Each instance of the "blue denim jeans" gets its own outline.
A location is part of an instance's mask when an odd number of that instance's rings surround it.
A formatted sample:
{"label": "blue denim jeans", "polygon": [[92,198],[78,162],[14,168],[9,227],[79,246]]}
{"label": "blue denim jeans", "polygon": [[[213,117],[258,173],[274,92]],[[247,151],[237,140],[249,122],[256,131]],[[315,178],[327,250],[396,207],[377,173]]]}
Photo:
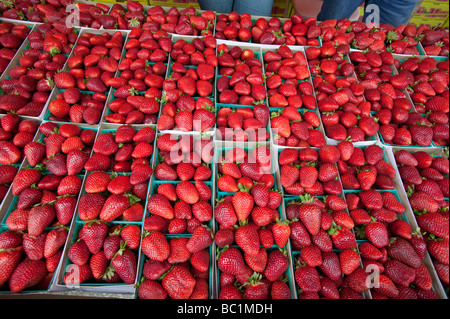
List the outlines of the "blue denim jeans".
{"label": "blue denim jeans", "polygon": [[[408,22],[410,16],[419,0],[367,0],[365,4],[366,9],[370,9],[369,5],[376,5],[379,7],[380,17],[379,23],[392,25],[395,27]],[[325,0],[322,9],[317,18],[318,21],[322,21],[330,19],[338,19],[349,18],[352,14],[364,1],[362,0]],[[365,20],[374,12],[370,10],[366,10],[363,20],[363,22],[373,22]]]}
{"label": "blue denim jeans", "polygon": [[226,14],[236,10],[239,14],[248,13],[257,16],[271,16],[272,8],[274,0],[198,0],[199,5],[202,10],[212,10],[218,13],[224,13]]}

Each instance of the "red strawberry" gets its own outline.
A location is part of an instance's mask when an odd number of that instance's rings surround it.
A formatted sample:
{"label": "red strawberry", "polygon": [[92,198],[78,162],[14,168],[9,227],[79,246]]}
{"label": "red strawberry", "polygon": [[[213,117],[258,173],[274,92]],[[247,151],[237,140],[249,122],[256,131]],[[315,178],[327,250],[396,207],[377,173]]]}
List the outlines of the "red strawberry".
{"label": "red strawberry", "polygon": [[162,281],[162,285],[166,291],[169,297],[173,299],[188,299],[191,295],[193,293],[196,282],[194,278],[190,272],[186,268],[179,265],[177,265],[169,271],[164,277]]}
{"label": "red strawberry", "polygon": [[364,226],[364,229],[365,235],[369,241],[377,247],[379,248],[386,247],[389,243],[389,238],[388,231],[385,225],[380,222],[379,222],[374,221]]}
{"label": "red strawberry", "polygon": [[137,258],[135,253],[129,249],[122,246],[121,248],[116,254],[111,263],[114,269],[123,281],[127,284],[134,284],[136,280],[137,272]]}
{"label": "red strawberry", "polygon": [[315,235],[319,233],[321,222],[321,211],[319,207],[314,203],[315,198],[310,197],[307,193],[307,195],[301,197],[301,204],[299,208],[299,218],[308,230],[311,235]]}
{"label": "red strawberry", "polygon": [[415,269],[419,267],[422,262],[420,258],[408,240],[401,238],[396,238],[395,241],[391,242],[387,248],[389,256]]}
{"label": "red strawberry", "polygon": [[220,252],[218,262],[218,266],[221,271],[227,273],[235,275],[238,275],[244,272],[245,264],[244,259],[242,253],[238,249],[234,247],[229,247],[231,248],[226,248]]}
{"label": "red strawberry", "polygon": [[295,275],[295,281],[301,290],[305,293],[316,293],[320,291],[321,287],[319,274],[316,268],[307,265],[300,260],[298,260],[294,275]]}
{"label": "red strawberry", "polygon": [[255,256],[259,253],[260,247],[259,235],[257,229],[254,224],[245,224],[236,229],[235,236],[235,241],[240,247],[243,251],[251,256]]}
{"label": "red strawberry", "polygon": [[233,206],[235,210],[238,221],[244,221],[247,219],[251,212],[254,206],[254,200],[252,196],[246,190],[242,189],[241,190],[233,195],[232,202]]}
{"label": "red strawberry", "polygon": [[37,284],[44,279],[48,272],[47,271],[46,265],[44,260],[35,260],[25,259],[18,264],[14,271],[11,275],[9,282],[9,287],[12,293],[18,293]]}
{"label": "red strawberry", "polygon": [[84,224],[81,230],[81,237],[84,241],[88,248],[91,254],[96,254],[102,249],[104,240],[106,238],[108,231],[108,226],[102,221],[98,220],[94,220]]}

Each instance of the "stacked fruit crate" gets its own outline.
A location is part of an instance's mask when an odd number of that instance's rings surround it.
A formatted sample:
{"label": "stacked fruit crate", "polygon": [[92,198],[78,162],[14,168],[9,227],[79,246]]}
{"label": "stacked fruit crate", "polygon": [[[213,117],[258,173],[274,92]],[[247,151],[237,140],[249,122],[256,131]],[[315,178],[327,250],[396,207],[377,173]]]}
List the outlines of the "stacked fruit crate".
{"label": "stacked fruit crate", "polygon": [[[448,130],[448,56],[431,56],[414,37],[425,30],[384,26],[372,31],[359,22],[305,20],[295,15],[288,19],[274,18],[142,5],[129,0],[127,4],[77,1],[81,25],[67,28],[63,8],[41,3],[35,12],[19,0],[20,6],[2,10],[0,117],[1,162],[0,255],[6,270],[0,275],[1,294],[51,293],[106,294],[126,298],[209,298],[308,299],[447,298],[448,280]],[[28,23],[16,22],[26,8]],[[34,276],[25,281],[21,275],[31,269]],[[448,45],[448,33],[439,39]]]}

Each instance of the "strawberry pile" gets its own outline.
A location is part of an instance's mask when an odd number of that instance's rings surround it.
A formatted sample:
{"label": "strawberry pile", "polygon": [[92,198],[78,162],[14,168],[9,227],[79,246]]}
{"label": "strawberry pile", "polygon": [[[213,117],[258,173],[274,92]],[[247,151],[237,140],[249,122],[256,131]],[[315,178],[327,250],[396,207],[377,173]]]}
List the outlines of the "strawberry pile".
{"label": "strawberry pile", "polygon": [[348,60],[348,55],[350,52],[350,46],[346,44],[343,44],[336,46],[330,43],[322,45],[321,47],[308,47],[305,49],[305,53],[311,72],[312,76],[321,76],[334,75],[338,77],[346,77],[353,76],[356,67]]}
{"label": "strawberry pile", "polygon": [[177,237],[167,236],[163,233],[159,231],[144,232],[141,247],[142,252],[146,259],[143,266],[142,277],[138,287],[138,298],[143,299],[206,299],[211,298],[211,276],[210,271],[211,267],[210,263],[212,251],[211,246],[213,242],[213,235],[210,229],[202,226],[198,226],[190,237]]}
{"label": "strawberry pile", "polygon": [[216,40],[212,37],[208,36],[203,39],[193,39],[192,42],[184,39],[176,40],[170,53],[171,59],[170,72],[164,80],[162,84],[163,95],[161,99],[162,103],[160,115],[158,121],[158,129],[162,131],[171,130],[186,132],[206,132],[214,129],[216,122],[216,112],[213,101],[215,92],[216,69],[218,62],[215,51],[217,45]]}
{"label": "strawberry pile", "polygon": [[[398,199],[396,194],[388,191],[380,192],[369,190],[356,193],[347,193],[346,198],[350,214],[355,222],[357,239],[362,240],[358,245],[361,258],[364,267],[369,267],[377,271],[373,287],[365,287],[366,292],[369,288],[373,299],[407,299],[411,298],[428,299],[436,299],[436,294],[432,287],[432,277],[424,263],[426,252],[426,244],[421,234],[415,232],[405,218],[405,207]],[[352,285],[358,285],[363,288],[362,281],[356,280]]]}
{"label": "strawberry pile", "polygon": [[410,29],[406,31],[406,27],[403,25],[401,25],[396,28],[387,32],[386,37],[386,43],[387,47],[386,50],[395,54],[420,55],[421,53],[418,48],[420,47],[418,38],[410,33]]}
{"label": "strawberry pile", "polygon": [[[39,116],[48,97],[48,91],[40,92],[36,93],[37,82],[46,75],[45,63],[51,62],[51,57],[47,57],[49,61],[45,61],[45,57],[38,62],[40,53],[29,48],[24,51],[24,56],[20,60],[20,64],[12,67],[9,73],[0,83],[1,92],[0,99],[0,112],[4,113],[12,111],[16,112],[20,115],[31,116]],[[15,54],[15,53],[27,38],[29,34],[31,38],[37,32],[30,35],[30,27],[23,25],[17,25],[7,22],[2,22],[0,25],[0,72],[1,75],[9,65]],[[34,69],[33,66],[36,61],[39,68]]]}
{"label": "strawberry pile", "polygon": [[[217,58],[205,59],[202,54],[200,60],[193,61],[191,55],[191,59],[181,62],[176,61],[171,64],[168,78],[164,80],[162,85],[163,89],[163,102],[158,127],[161,131],[170,130],[188,132],[194,131],[199,132],[204,132],[212,130],[215,126],[216,122],[216,118],[213,100],[215,89],[215,68],[217,65]],[[198,52],[193,43],[188,43],[185,41],[178,41],[174,46],[192,53]],[[208,50],[208,55],[215,54],[213,50]],[[209,49],[213,49],[215,44],[212,45]]]}
{"label": "strawberry pile", "polygon": [[219,14],[217,18],[216,30],[215,36],[219,39],[243,42],[248,42],[273,45],[279,45],[283,44],[292,45],[298,45],[319,46],[320,29],[316,24],[316,20],[312,18],[304,20],[300,15],[294,14],[290,19],[283,22],[278,17],[266,18],[262,17],[254,18],[249,14],[241,14],[234,11],[228,14]]}
{"label": "strawberry pile", "polygon": [[340,195],[343,190],[339,178],[339,171],[337,162],[340,158],[340,154],[339,150],[336,146],[328,145],[324,145],[317,150],[312,148],[305,148],[299,149],[289,148],[285,148],[280,151],[278,157],[281,184],[285,195],[302,195],[306,193],[313,196]]}
{"label": "strawberry pile", "polygon": [[28,289],[47,290],[50,284],[59,264],[68,233],[68,228],[61,226],[57,226],[47,230],[36,236],[10,229],[5,229],[0,235],[0,257],[1,263],[4,268],[0,276],[0,289],[5,292],[18,293]]}
{"label": "strawberry pile", "polygon": [[[448,74],[449,66],[448,61],[439,62],[429,56],[421,60],[414,57],[411,57],[402,61],[396,60],[398,73],[403,77],[407,79],[408,86],[407,90],[414,104],[416,111],[422,115],[423,119],[416,116],[418,120],[416,124],[421,124],[422,128],[419,132],[422,137],[415,142],[420,146],[429,146],[430,142],[437,146],[444,146],[448,145],[449,138],[448,129],[448,109],[449,93],[448,87],[449,79]],[[413,131],[418,131],[417,126]],[[413,139],[415,134],[412,134]]]}
{"label": "strawberry pile", "polygon": [[406,150],[394,150],[394,154],[400,175],[407,193],[411,207],[415,214],[416,220],[422,234],[425,240],[425,246],[432,259],[437,273],[441,281],[445,286],[449,286],[448,265],[448,242],[449,238],[448,229],[448,211],[449,183],[448,179],[449,169],[449,164],[448,159],[442,155],[436,155],[423,151],[418,151],[410,152]]}
{"label": "strawberry pile", "polygon": [[125,52],[117,67],[118,73],[105,81],[106,86],[114,88],[114,98],[108,105],[108,109],[109,113],[105,116],[105,121],[109,123],[122,124],[133,124],[156,123],[157,115],[159,111],[162,94],[163,82],[167,73],[168,54],[172,51],[173,45],[166,32],[153,33],[136,28],[131,31],[128,35],[128,40],[124,46]]}
{"label": "strawberry pile", "polygon": [[9,22],[1,22],[0,25],[0,76],[4,72],[13,58],[16,52],[25,40],[31,30],[26,26],[18,24],[17,25]]}
{"label": "strawberry pile", "polygon": [[5,221],[8,228],[12,230],[25,231],[31,236],[38,236],[45,232],[46,227],[52,227],[59,225],[69,226],[72,219],[83,179],[80,175],[73,175],[59,176],[49,173],[44,173],[35,168],[24,167],[16,175],[13,180],[11,188],[12,195],[16,196],[17,202],[16,206],[12,207],[10,212]]}
{"label": "strawberry pile", "polygon": [[130,30],[136,28],[142,28],[146,16],[144,12],[144,8],[142,4],[136,1],[128,1],[125,5],[118,3],[114,3],[109,11],[105,15],[97,17],[104,29],[113,29]]}
{"label": "strawberry pile", "polygon": [[4,115],[0,118],[0,203],[2,203],[14,178],[18,171],[20,165],[23,161],[25,154],[24,153],[24,149],[34,138],[38,130],[39,124],[37,121],[27,119],[23,119],[15,113],[11,112]]}
{"label": "strawberry pile", "polygon": [[90,156],[92,148],[97,132],[96,130],[82,129],[74,124],[70,123],[65,123],[58,125],[53,122],[43,122],[39,128],[41,134],[40,138],[29,143],[25,146],[24,151],[27,163],[32,167],[46,170],[58,176],[84,174],[84,166]]}
{"label": "strawberry pile", "polygon": [[355,147],[351,142],[345,141],[337,145],[341,155],[338,166],[341,182],[344,190],[395,190],[397,187],[394,180],[396,176],[396,169],[390,163],[387,158],[384,148],[376,144],[370,145],[366,147]]}
{"label": "strawberry pile", "polygon": [[378,122],[370,115],[370,103],[364,100],[363,94],[364,90],[363,86],[353,77],[338,78],[334,75],[324,76],[318,76],[313,79],[317,101],[322,123],[325,131],[326,137],[336,142],[345,140],[349,140],[355,143],[378,139],[377,135],[379,127]]}
{"label": "strawberry pile", "polygon": [[357,243],[354,231],[355,224],[346,210],[348,205],[340,195],[329,195],[323,200],[307,194],[301,196],[299,201],[287,199],[287,217],[290,218],[291,237],[290,237],[293,250],[293,258],[295,262],[294,275],[296,285],[299,290],[298,299],[315,299],[319,298],[334,299],[362,299],[361,292],[349,283],[362,270],[360,258],[356,251]]}
{"label": "strawberry pile", "polygon": [[360,21],[351,21],[348,19],[342,19],[338,20],[334,19],[319,22],[321,29],[321,37],[322,45],[326,45],[330,44],[338,46],[341,45],[350,45],[352,49],[363,50],[367,49],[376,51],[378,52],[385,49],[386,32],[393,27],[381,23],[379,29],[371,29],[364,23]]}
{"label": "strawberry pile", "polygon": [[175,183],[167,182],[163,182],[152,185],[152,192],[147,201],[147,209],[149,214],[145,216],[143,229],[150,232],[157,231],[166,234],[189,234],[193,235],[198,227],[202,225],[209,226],[213,217],[213,208],[211,202],[211,196],[212,188],[209,183],[205,182],[180,181]]}
{"label": "strawberry pile", "polygon": [[[66,12],[66,7],[74,2],[70,0],[57,0],[35,1],[14,0],[4,7],[0,8],[3,17],[18,20],[27,20],[32,22],[41,23],[49,22],[55,25],[62,26],[66,26],[66,19],[71,12]],[[108,13],[110,6],[100,3],[94,4],[76,3],[76,7],[80,12],[80,24],[83,26],[99,29],[101,25],[97,20],[100,15]]]}
{"label": "strawberry pile", "polygon": [[316,109],[316,103],[313,94],[313,88],[310,82],[310,75],[307,61],[305,55],[302,51],[292,51],[289,46],[282,45],[275,51],[265,51],[263,56],[264,64],[264,68],[266,79],[266,84],[268,91],[269,107],[282,107],[291,106],[297,108],[304,108],[312,110]]}
{"label": "strawberry pile", "polygon": [[354,51],[349,54],[351,61],[356,65],[356,72],[359,79],[359,83],[364,87],[364,99],[370,103],[370,111],[375,113],[374,118],[377,122],[378,130],[384,144],[391,145],[405,145],[426,144],[426,142],[421,140],[422,134],[422,126],[416,124],[417,117],[414,114],[418,115],[414,108],[406,90],[408,84],[405,77],[394,73],[395,65],[394,67],[395,60],[393,56],[390,52],[386,51],[379,53],[372,51],[362,52]]}
{"label": "strawberry pile", "polygon": [[0,252],[2,264],[8,271],[3,271],[1,275],[0,286],[11,293],[18,293],[24,290],[31,289],[47,290],[54,274],[59,264],[68,235],[69,227],[73,218],[83,179],[81,175],[57,175],[47,172],[42,172],[38,169],[27,166],[17,172],[12,181],[11,191],[14,198],[14,202],[4,220],[6,228],[0,235]]}
{"label": "strawberry pile", "polygon": [[261,58],[258,53],[250,49],[243,49],[238,46],[230,46],[226,44],[221,44],[217,46],[218,56],[218,69],[217,67],[218,76],[216,86],[217,102],[221,104],[229,104],[246,105],[250,106],[259,103],[265,103],[267,96],[267,90],[264,83],[263,70],[263,64]]}
{"label": "strawberry pile", "polygon": [[0,117],[0,165],[18,165],[22,163],[24,156],[24,149],[28,143],[32,142],[39,128],[39,122],[34,120],[22,118],[14,112],[10,112]]}
{"label": "strawberry pile", "polygon": [[402,33],[405,37],[407,36],[415,39],[420,42],[426,55],[431,56],[441,56],[448,57],[449,53],[449,36],[448,32],[444,29],[439,27],[435,28],[430,28],[430,26],[422,25],[417,27],[411,24],[406,26]]}
{"label": "strawberry pile", "polygon": [[232,246],[220,250],[218,256],[219,279],[218,298],[221,299],[290,299],[293,292],[293,289],[288,282],[288,272],[289,262],[285,250],[273,249],[264,250],[262,247],[256,255],[248,255],[238,247]]}
{"label": "strawberry pile", "polygon": [[152,174],[151,160],[154,150],[154,142],[156,134],[154,127],[149,126],[138,128],[127,125],[122,125],[115,129],[107,129],[101,132],[96,138],[92,148],[93,152],[92,156],[85,165],[85,169],[90,172],[101,171],[121,173],[130,173],[133,180],[130,182],[134,185],[147,181]]}
{"label": "strawberry pile", "polygon": [[105,84],[107,80],[114,77],[118,68],[118,62],[121,58],[124,41],[123,34],[118,31],[112,34],[106,33],[97,34],[90,32],[85,32],[80,35],[77,41],[77,45],[73,49],[72,55],[67,60],[67,70],[61,70],[54,75],[54,84],[59,90],[55,99],[51,100],[48,106],[48,120],[64,122],[85,123],[92,125],[99,124],[103,113],[104,107],[109,91],[109,87]]}
{"label": "strawberry pile", "polygon": [[261,142],[268,141],[270,137],[270,133],[267,129],[269,121],[270,112],[269,107],[265,104],[256,104],[253,108],[244,106],[235,108],[223,106],[217,112],[217,131],[216,135],[219,140],[225,141],[248,142]]}
{"label": "strawberry pile", "polygon": [[67,256],[69,264],[62,280],[65,285],[77,285],[91,283],[101,284],[110,283],[115,283],[136,284],[137,275],[138,251],[141,239],[141,226],[134,224],[118,224],[110,225],[100,220],[95,219],[84,223],[77,223],[77,232],[72,241],[68,250]]}
{"label": "strawberry pile", "polygon": [[[220,177],[216,180],[218,192],[233,193],[239,191],[240,185],[248,191],[252,188],[254,182],[265,184],[270,190],[275,184],[275,180],[273,173],[271,151],[268,146],[262,144],[253,148],[249,148],[237,146],[227,149],[216,150],[217,166],[217,172]],[[244,212],[240,215],[248,217],[249,211]],[[245,220],[246,218],[241,219]]]}
{"label": "strawberry pile", "polygon": [[[215,243],[220,249],[218,258],[219,276],[219,298],[247,299],[262,298],[285,299],[291,297],[291,288],[287,282],[288,258],[286,250],[273,249],[274,245],[281,249],[287,248],[290,232],[289,226],[285,223],[280,209],[282,198],[280,192],[276,191],[275,178],[272,173],[271,152],[267,146],[260,145],[253,149],[245,149],[238,147],[220,150],[219,161],[217,165],[219,176],[217,180],[218,200],[214,210],[214,217],[218,229],[215,235]],[[239,290],[233,284],[237,280]]]}
{"label": "strawberry pile", "polygon": [[214,153],[214,144],[212,140],[207,138],[195,138],[189,135],[184,135],[178,136],[174,134],[164,133],[158,137],[156,143],[158,158],[156,159],[154,175],[155,180],[164,181],[194,181],[197,183],[207,182],[212,180],[212,157]]}
{"label": "strawberry pile", "polygon": [[213,209],[211,201],[212,187],[211,182],[212,172],[210,166],[213,158],[214,144],[210,138],[201,138],[195,139],[191,136],[185,135],[179,137],[168,134],[159,135],[156,143],[161,160],[156,163],[154,174],[155,180],[152,184],[151,193],[147,201],[147,209],[149,213],[144,219],[144,231],[158,231],[168,234],[192,234],[199,225],[210,225],[213,217]]}
{"label": "strawberry pile", "polygon": [[216,61],[209,63],[205,61],[198,64],[192,67],[190,67],[179,62],[174,62],[171,66],[169,78],[173,80],[172,85],[184,95],[190,96],[194,98],[199,97],[211,97],[214,95],[215,67],[217,66]]}
{"label": "strawberry pile", "polygon": [[320,126],[320,119],[316,111],[310,110],[306,110],[306,111],[298,109],[294,106],[287,106],[283,108],[278,108],[270,114],[270,127],[272,132],[272,136],[274,144],[285,147],[320,147],[326,144],[325,138]]}
{"label": "strawberry pile", "polygon": [[0,85],[5,94],[16,95],[16,99],[14,109],[19,115],[36,117],[40,116],[49,98],[54,86],[54,78],[56,73],[63,69],[72,48],[78,37],[78,33],[67,28],[62,29],[54,27],[51,23],[46,23],[38,26],[35,31],[31,32],[28,37],[28,45],[19,61],[18,65],[12,67],[9,73],[9,78],[3,80]]}
{"label": "strawberry pile", "polygon": [[403,182],[404,188],[408,193],[412,209],[419,212],[425,211],[429,213],[436,213],[441,207],[445,207],[449,203],[444,199],[449,197],[448,182],[449,167],[448,159],[443,156],[433,156],[429,153],[424,151],[418,151],[410,152],[402,149],[400,150],[394,150],[394,155],[400,176]]}
{"label": "strawberry pile", "polygon": [[142,26],[143,30],[156,31],[161,30],[175,34],[193,36],[208,36],[213,34],[215,19],[215,13],[210,10],[200,12],[196,9],[192,7],[185,8],[181,10],[176,7],[170,7],[167,12],[160,6],[152,6],[147,9],[147,16]]}

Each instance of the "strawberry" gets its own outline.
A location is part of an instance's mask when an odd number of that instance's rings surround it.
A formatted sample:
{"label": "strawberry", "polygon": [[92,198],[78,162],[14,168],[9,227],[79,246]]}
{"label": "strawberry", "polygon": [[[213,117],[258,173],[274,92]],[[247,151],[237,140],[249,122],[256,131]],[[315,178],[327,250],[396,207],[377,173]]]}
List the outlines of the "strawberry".
{"label": "strawberry", "polygon": [[106,237],[108,232],[108,228],[106,224],[102,221],[98,220],[94,220],[84,224],[81,230],[82,234],[82,238],[87,246],[91,254],[96,254],[102,249],[104,240]]}
{"label": "strawberry", "polygon": [[134,200],[128,196],[121,194],[117,195],[113,194],[107,198],[99,216],[103,221],[108,222],[116,219],[121,216],[126,209],[128,209]]}
{"label": "strawberry", "polygon": [[310,293],[319,292],[321,288],[319,273],[315,267],[308,266],[299,259],[297,262],[297,266],[294,273],[296,283],[299,287],[304,293]]}
{"label": "strawberry", "polygon": [[389,256],[415,269],[417,269],[421,264],[421,260],[412,246],[408,241],[402,238],[397,238],[391,242],[387,248]]}
{"label": "strawberry", "polygon": [[17,266],[14,271],[11,275],[9,282],[9,287],[12,293],[18,293],[39,283],[47,275],[47,271],[45,261],[41,260],[31,260],[27,259],[20,262]]}
{"label": "strawberry", "polygon": [[34,206],[30,211],[28,215],[28,234],[31,236],[38,236],[44,232],[44,229],[52,223],[55,217],[55,211],[53,207],[49,205],[44,205],[40,206]]}
{"label": "strawberry", "polygon": [[196,281],[190,272],[185,268],[179,265],[177,265],[168,272],[164,277],[162,281],[162,285],[170,298],[175,299],[186,299],[190,297],[193,292]]}
{"label": "strawberry", "polygon": [[57,251],[59,249],[65,244],[67,238],[68,232],[67,234],[67,229],[63,227],[59,227],[51,230],[48,233],[45,240],[44,253],[44,258],[48,258],[54,255]]}
{"label": "strawberry", "polygon": [[318,206],[314,204],[315,199],[311,197],[307,193],[307,195],[301,197],[301,205],[299,208],[299,218],[305,226],[310,234],[314,235],[318,234],[320,228],[321,220],[321,212]]}
{"label": "strawberry", "polygon": [[446,227],[447,222],[448,224],[448,220],[438,213],[425,212],[417,214],[417,221],[420,228],[424,231],[434,235],[446,239],[450,238],[449,237]]}
{"label": "strawberry", "polygon": [[245,270],[245,263],[244,258],[241,252],[238,248],[234,247],[228,247],[230,248],[225,248],[219,252],[218,261],[218,266],[219,270],[225,273],[233,275],[238,275],[242,274]]}
{"label": "strawberry", "polygon": [[235,241],[240,247],[243,251],[251,256],[257,255],[259,253],[260,245],[258,232],[256,227],[252,224],[245,224],[238,227],[235,233]]}
{"label": "strawberry", "polygon": [[375,279],[380,284],[372,290],[384,296],[392,298],[397,298],[399,294],[399,291],[392,280],[387,276],[383,274],[379,274]]}
{"label": "strawberry", "polygon": [[0,144],[0,164],[6,165],[11,164],[16,164],[19,160],[21,156],[21,152],[18,147],[11,142],[7,141],[1,141]]}
{"label": "strawberry", "polygon": [[186,245],[187,249],[192,253],[196,253],[210,246],[213,242],[214,241],[213,236],[211,229],[208,228],[203,226],[200,226],[196,227],[192,234],[191,238],[189,240]]}
{"label": "strawberry", "polygon": [[113,258],[111,263],[117,273],[123,281],[127,284],[132,284],[136,281],[137,271],[137,257],[133,251],[122,246],[121,248],[116,254]]}
{"label": "strawberry", "polygon": [[264,275],[268,280],[272,282],[278,280],[284,273],[288,268],[288,260],[286,256],[286,253],[280,250],[273,250],[269,253],[268,258],[267,265],[264,271]]}
{"label": "strawberry", "polygon": [[291,232],[291,230],[288,223],[279,221],[277,223],[273,225],[272,230],[274,237],[275,242],[278,247],[284,247],[286,244],[290,236]]}
{"label": "strawberry", "polygon": [[251,194],[246,191],[246,190],[242,188],[237,192],[233,195],[232,202],[238,221],[245,221],[249,216],[254,206],[254,200]]}
{"label": "strawberry", "polygon": [[388,231],[385,225],[380,222],[374,221],[372,221],[372,222],[366,225],[365,224],[364,231],[365,235],[370,242],[374,245],[379,248],[385,247],[389,244],[389,240]]}

